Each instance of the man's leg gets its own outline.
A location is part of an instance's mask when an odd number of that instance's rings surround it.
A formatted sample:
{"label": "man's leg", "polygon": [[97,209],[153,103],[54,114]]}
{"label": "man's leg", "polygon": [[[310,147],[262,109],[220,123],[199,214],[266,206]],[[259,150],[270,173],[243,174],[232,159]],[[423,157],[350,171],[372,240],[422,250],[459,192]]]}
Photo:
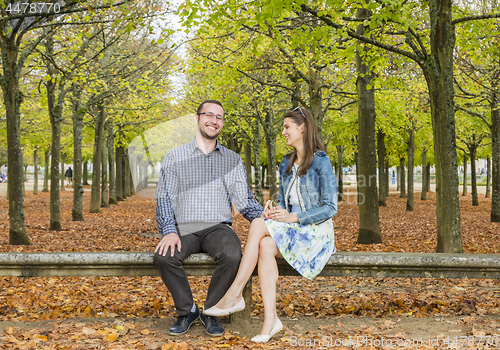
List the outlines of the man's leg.
{"label": "man's leg", "polygon": [[179,316],[185,316],[189,314],[193,304],[193,299],[188,279],[185,271],[182,266],[182,261],[190,255],[201,251],[201,246],[199,238],[192,234],[181,236],[181,253],[176,249],[173,257],[171,257],[170,248],[167,252],[165,257],[156,253],[154,254],[154,262],[165,285],[172,295],[175,304],[176,310]]}
{"label": "man's leg", "polygon": [[204,308],[207,309],[215,305],[224,295],[231,285],[237,273],[241,258],[241,242],[235,231],[226,225],[222,224],[212,227],[214,228],[205,234],[202,245],[202,250],[210,255],[216,261],[216,267],[213,273],[209,287]]}

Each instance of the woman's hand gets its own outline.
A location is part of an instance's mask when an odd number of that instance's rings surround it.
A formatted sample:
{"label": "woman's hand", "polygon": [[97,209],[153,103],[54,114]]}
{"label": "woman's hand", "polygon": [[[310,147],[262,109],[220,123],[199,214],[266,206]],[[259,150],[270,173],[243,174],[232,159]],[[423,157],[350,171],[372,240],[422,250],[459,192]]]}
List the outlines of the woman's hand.
{"label": "woman's hand", "polygon": [[276,221],[288,223],[295,223],[299,222],[298,216],[295,214],[291,214],[286,210],[279,207],[274,207],[269,210],[268,218],[269,218]]}
{"label": "woman's hand", "polygon": [[262,213],[261,217],[271,219],[270,215],[273,211],[281,209],[281,208],[279,205],[275,207],[270,207],[265,209]]}

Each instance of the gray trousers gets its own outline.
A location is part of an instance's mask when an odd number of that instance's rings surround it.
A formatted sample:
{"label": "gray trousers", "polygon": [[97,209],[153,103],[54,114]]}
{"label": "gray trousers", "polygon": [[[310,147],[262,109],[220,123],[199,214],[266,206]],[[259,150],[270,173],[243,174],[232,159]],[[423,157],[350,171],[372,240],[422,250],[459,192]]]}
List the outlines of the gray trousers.
{"label": "gray trousers", "polygon": [[209,286],[205,303],[205,309],[212,307],[222,298],[231,285],[237,273],[242,254],[241,253],[241,242],[235,231],[225,224],[218,224],[214,226],[185,236],[180,236],[181,240],[181,252],[176,249],[172,258],[169,248],[165,257],[155,253],[154,257],[154,263],[160,274],[162,280],[172,295],[178,315],[183,316],[188,315],[193,305],[193,297],[187,276],[181,262],[186,258],[195,253],[207,253],[213,258],[216,263],[216,267],[212,275],[211,281]]}

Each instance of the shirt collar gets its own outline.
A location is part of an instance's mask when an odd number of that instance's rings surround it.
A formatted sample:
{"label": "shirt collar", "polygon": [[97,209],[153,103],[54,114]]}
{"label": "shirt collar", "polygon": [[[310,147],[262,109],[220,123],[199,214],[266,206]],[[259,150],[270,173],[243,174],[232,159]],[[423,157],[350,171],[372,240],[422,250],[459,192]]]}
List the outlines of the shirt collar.
{"label": "shirt collar", "polygon": [[[202,152],[200,148],[198,146],[196,142],[196,138],[192,138],[194,139],[188,144],[190,154],[193,154],[196,149],[198,149]],[[216,145],[213,151],[218,150],[223,156],[225,152],[225,149],[216,139]]]}

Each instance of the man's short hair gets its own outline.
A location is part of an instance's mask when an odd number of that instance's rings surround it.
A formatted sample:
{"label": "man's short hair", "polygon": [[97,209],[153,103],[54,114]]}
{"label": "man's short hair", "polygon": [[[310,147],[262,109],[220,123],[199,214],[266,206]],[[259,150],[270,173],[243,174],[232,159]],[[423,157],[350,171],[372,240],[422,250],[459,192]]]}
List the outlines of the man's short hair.
{"label": "man's short hair", "polygon": [[197,109],[197,115],[199,115],[202,109],[205,104],[214,104],[218,105],[224,109],[220,101],[216,100],[206,100],[200,104]]}

